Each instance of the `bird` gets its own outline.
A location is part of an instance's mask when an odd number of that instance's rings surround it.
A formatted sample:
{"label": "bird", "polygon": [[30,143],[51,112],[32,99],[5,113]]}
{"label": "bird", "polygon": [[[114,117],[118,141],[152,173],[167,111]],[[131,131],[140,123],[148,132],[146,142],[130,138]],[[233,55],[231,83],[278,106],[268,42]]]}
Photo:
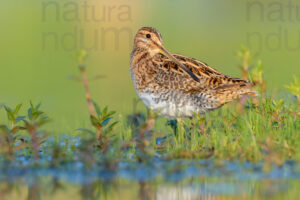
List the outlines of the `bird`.
{"label": "bird", "polygon": [[184,56],[179,54],[171,53],[164,47],[161,34],[155,28],[149,27],[143,27],[139,29],[134,38],[134,42],[132,51],[130,55],[130,73],[133,84],[138,96],[149,109],[159,113],[158,114],[171,119],[192,118],[194,114],[203,114],[207,112],[218,108],[227,103],[246,95],[252,95],[256,96],[257,92],[253,88],[253,84],[249,81],[238,78],[234,78],[221,73],[207,64],[190,57]]}

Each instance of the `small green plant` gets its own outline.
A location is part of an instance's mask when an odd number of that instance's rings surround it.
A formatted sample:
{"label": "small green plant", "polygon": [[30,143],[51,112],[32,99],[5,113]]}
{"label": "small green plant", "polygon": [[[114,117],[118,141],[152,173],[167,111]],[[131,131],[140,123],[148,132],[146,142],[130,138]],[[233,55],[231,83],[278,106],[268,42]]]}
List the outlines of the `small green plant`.
{"label": "small green plant", "polygon": [[102,109],[99,106],[99,105],[94,102],[93,101],[93,105],[95,109],[96,113],[96,115],[91,115],[90,117],[92,126],[95,128],[95,131],[87,129],[78,129],[78,130],[91,134],[96,140],[96,142],[98,138],[98,142],[97,146],[101,149],[105,150],[106,151],[109,146],[108,145],[110,144],[109,140],[115,136],[112,133],[113,128],[117,125],[118,121],[112,121],[115,111],[109,111],[107,106]]}
{"label": "small green plant", "polygon": [[137,108],[138,103],[142,101],[139,99],[134,98],[133,101],[133,105],[132,103],[133,109],[132,114],[128,114],[126,117],[126,124],[129,126],[133,133],[137,133],[138,132],[140,127],[146,122],[146,119],[147,117],[145,112],[138,111]]}
{"label": "small green plant", "polygon": [[242,75],[243,79],[248,79],[248,71],[251,63],[253,59],[253,57],[250,53],[250,50],[244,47],[242,47],[240,51],[237,52],[237,57],[241,59],[242,61],[242,66],[241,64],[240,68],[242,72]]}
{"label": "small green plant", "polygon": [[253,64],[256,56],[252,56],[249,49],[242,47],[242,48],[237,54],[237,56],[241,59],[243,63],[241,67],[242,75],[243,79],[248,80],[249,80],[255,85],[258,87],[261,95],[264,96],[266,91],[266,83],[263,76],[264,71],[263,70],[263,65],[261,60],[256,61],[256,64]]}
{"label": "small green plant", "polygon": [[14,109],[9,108],[11,107],[5,106],[4,107],[6,111],[7,115],[7,117],[8,119],[11,124],[11,128],[14,128],[17,123],[21,121],[26,117],[24,116],[19,116],[19,112],[22,106],[22,104],[18,104]]}
{"label": "small green plant", "polygon": [[154,135],[154,130],[153,130],[156,118],[156,113],[148,109],[147,116],[145,116],[139,112],[135,112],[134,114],[130,115],[127,116],[127,122],[131,130],[132,134],[132,138],[128,141],[122,146],[121,150],[127,149],[128,147],[132,147],[136,150],[134,151],[136,159],[140,162],[147,162],[151,160],[152,159],[155,152],[154,147],[153,141]]}
{"label": "small green plant", "polygon": [[94,130],[87,129],[83,128],[77,129],[83,133],[87,133],[89,135],[83,135],[81,138],[81,145],[79,146],[79,150],[82,160],[88,168],[93,165],[92,164],[96,161],[97,157],[95,157],[96,153],[99,152],[101,156],[101,160],[102,164],[107,168],[105,169],[113,170],[115,169],[119,159],[119,148],[117,138],[113,130],[116,125],[117,125],[118,121],[113,121],[113,116],[114,118],[115,111],[109,111],[107,106],[102,109],[94,102],[93,103],[96,113],[95,117],[91,115],[91,123],[94,128]]}
{"label": "small green plant", "polygon": [[23,119],[24,125],[23,129],[27,131],[30,137],[30,140],[31,146],[34,156],[35,163],[37,164],[39,159],[39,153],[41,145],[47,137],[47,133],[43,130],[40,130],[42,126],[49,122],[49,119],[46,114],[42,111],[40,109],[41,104],[39,104],[35,106],[30,102],[30,107],[28,110],[27,115],[27,119]]}
{"label": "small green plant", "polygon": [[[96,159],[95,154],[95,150],[100,149],[101,159],[102,157],[102,162],[106,168],[112,170],[116,168],[118,162],[119,152],[118,141],[117,143],[115,135],[113,132],[114,127],[116,126],[118,122],[112,120],[116,112],[114,111],[109,111],[107,106],[102,109],[100,107],[97,103],[92,100],[88,83],[88,79],[86,75],[86,66],[83,64],[87,57],[87,53],[85,51],[81,51],[78,55],[78,62],[79,70],[81,74],[82,78],[82,82],[85,90],[85,95],[90,115],[90,120],[94,130],[86,129],[83,128],[77,129],[84,133],[88,133],[90,137],[81,137],[81,144],[79,147],[79,151],[86,166],[92,166]],[[93,148],[96,146],[98,148]]]}
{"label": "small green plant", "polygon": [[250,80],[257,86],[258,86],[260,94],[263,96],[265,95],[266,91],[266,83],[263,76],[264,71],[263,70],[263,65],[261,60],[258,60],[256,65],[253,67],[251,69],[248,74]]}
{"label": "small green plant", "polygon": [[294,82],[292,83],[289,84],[291,85],[286,85],[285,88],[290,92],[297,97],[298,102],[298,106],[300,110],[300,77],[298,77],[294,76]]}
{"label": "small green plant", "polygon": [[106,151],[109,145],[109,142],[110,134],[112,130],[117,123],[118,122],[111,122],[112,117],[115,113],[115,111],[108,111],[108,107],[105,107],[101,110],[97,103],[96,103],[92,100],[88,83],[88,80],[86,74],[86,66],[84,65],[84,61],[86,60],[88,55],[86,51],[83,50],[78,53],[78,64],[79,68],[82,78],[82,82],[84,86],[85,90],[85,96],[87,101],[88,107],[90,114],[90,118],[92,126],[94,127],[96,131],[95,132],[87,129],[78,129],[80,130],[91,134],[95,136],[96,136],[97,146],[104,151]]}
{"label": "small green plant", "polygon": [[146,162],[150,160],[151,160],[154,155],[154,150],[152,140],[153,142],[154,132],[153,127],[154,127],[156,116],[157,115],[150,110],[148,110],[148,112],[147,119],[143,125],[141,125],[139,130],[135,138],[135,144],[137,148],[136,151],[136,156],[139,162]]}
{"label": "small green plant", "polygon": [[9,160],[14,159],[14,156],[15,150],[20,149],[24,147],[22,143],[18,146],[14,145],[18,139],[18,132],[25,129],[21,126],[17,126],[19,122],[25,119],[25,116],[19,116],[19,112],[23,104],[19,104],[13,109],[7,106],[2,105],[5,109],[7,116],[8,121],[10,122],[10,126],[6,125],[0,125],[1,141],[1,151],[5,151],[5,155],[7,155],[7,159]]}
{"label": "small green plant", "polygon": [[[15,151],[23,148],[28,145],[23,138],[18,135],[19,132],[23,130],[27,131],[29,133],[30,139],[31,148],[34,154],[35,163],[38,163],[38,156],[40,148],[42,143],[46,137],[45,131],[39,129],[50,120],[48,118],[40,109],[40,105],[34,106],[31,102],[29,110],[28,108],[27,116],[20,116],[19,114],[22,104],[19,104],[13,109],[7,106],[4,106],[7,116],[8,121],[10,122],[10,126],[4,125],[0,125],[1,143],[4,148],[0,148],[5,151],[7,156],[9,160],[15,158]],[[23,121],[23,125],[19,124]],[[17,141],[21,141],[21,142],[17,144]]]}

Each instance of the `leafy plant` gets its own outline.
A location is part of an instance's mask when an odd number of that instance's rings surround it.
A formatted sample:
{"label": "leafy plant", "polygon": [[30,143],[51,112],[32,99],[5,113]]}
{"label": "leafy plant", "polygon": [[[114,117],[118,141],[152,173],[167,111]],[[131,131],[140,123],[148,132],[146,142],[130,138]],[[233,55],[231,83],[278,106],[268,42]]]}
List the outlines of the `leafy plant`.
{"label": "leafy plant", "polygon": [[22,106],[22,104],[18,104],[14,109],[4,105],[3,106],[5,109],[7,116],[8,121],[9,119],[10,125],[11,126],[4,125],[0,125],[1,143],[2,148],[1,149],[6,152],[6,156],[7,155],[9,160],[14,158],[14,156],[15,150],[19,149],[23,147],[22,143],[17,147],[16,148],[15,144],[18,138],[17,133],[22,130],[24,130],[25,129],[21,126],[16,125],[20,122],[20,121],[25,119],[25,116],[19,116],[19,112]]}
{"label": "leafy plant", "polygon": [[263,70],[263,65],[261,60],[258,60],[256,65],[249,70],[248,75],[249,79],[257,86],[259,86],[260,93],[264,96],[264,95],[266,91],[266,83],[263,76],[264,71]]}
{"label": "leafy plant", "polygon": [[97,146],[101,149],[108,149],[109,139],[113,137],[112,131],[115,126],[117,125],[118,121],[112,121],[113,117],[116,112],[114,111],[110,111],[109,112],[108,107],[104,107],[102,110],[97,103],[93,102],[94,107],[96,112],[96,116],[91,115],[90,117],[91,123],[95,130],[83,129],[77,129],[90,134],[95,137],[99,139],[98,144]]}
{"label": "leafy plant", "polygon": [[248,77],[248,73],[249,67],[253,59],[253,57],[250,53],[250,50],[245,47],[242,47],[240,51],[237,52],[237,57],[241,59],[242,61],[242,65],[240,66],[242,73],[242,75],[243,79],[247,79]]}
{"label": "leafy plant", "polygon": [[24,125],[23,129],[25,129],[28,133],[30,137],[31,145],[32,151],[33,149],[35,163],[38,163],[39,155],[39,153],[41,145],[47,137],[47,135],[45,131],[40,129],[41,127],[50,121],[49,119],[44,112],[40,110],[41,103],[35,106],[30,101],[30,107],[28,110],[27,115],[27,119],[23,119]]}
{"label": "leafy plant", "polygon": [[18,114],[22,106],[22,104],[18,104],[14,109],[12,109],[9,107],[8,106],[4,106],[4,107],[6,111],[8,120],[11,122],[11,128],[14,128],[15,124],[23,120],[24,118],[25,120],[25,116],[19,116]]}
{"label": "leafy plant", "polygon": [[290,92],[297,97],[298,101],[298,105],[300,109],[300,77],[298,77],[294,76],[294,82],[292,83],[289,84],[291,85],[286,85],[285,88]]}
{"label": "leafy plant", "polygon": [[[244,47],[243,46],[241,50],[237,52],[237,56],[242,60],[242,64],[240,68],[241,68],[242,74],[243,79],[248,80],[249,80],[257,86],[259,87],[259,91],[263,97],[266,91],[266,83],[263,76],[264,71],[263,70],[263,65],[261,60],[254,61],[256,56],[252,56],[249,49]],[[255,63],[256,61],[256,64],[252,64]]]}
{"label": "leafy plant", "polygon": [[[113,132],[114,127],[117,125],[118,121],[113,121],[113,116],[114,118],[115,111],[109,111],[107,106],[102,109],[94,101],[93,104],[97,115],[90,117],[91,123],[95,130],[86,129],[82,128],[78,129],[84,133],[88,133],[91,137],[83,136],[81,140],[81,144],[79,147],[79,151],[83,161],[87,167],[91,167],[95,160],[95,154],[97,149],[100,149],[101,160],[104,165],[107,169],[112,170],[116,169],[117,163],[118,163],[119,153],[115,134]],[[95,145],[98,148],[94,148]]]}
{"label": "leafy plant", "polygon": [[[153,129],[156,117],[156,113],[148,109],[147,117],[145,119],[144,117],[140,118],[141,117],[140,114],[135,115],[131,115],[127,117],[127,122],[132,122],[129,120],[133,120],[135,121],[137,126],[132,126],[130,127],[133,132],[133,138],[126,142],[126,144],[120,149],[125,149],[130,146],[136,147],[135,148],[135,155],[138,161],[141,162],[146,162],[152,159],[154,154],[153,141],[154,132]],[[136,122],[137,117],[139,118]]]}

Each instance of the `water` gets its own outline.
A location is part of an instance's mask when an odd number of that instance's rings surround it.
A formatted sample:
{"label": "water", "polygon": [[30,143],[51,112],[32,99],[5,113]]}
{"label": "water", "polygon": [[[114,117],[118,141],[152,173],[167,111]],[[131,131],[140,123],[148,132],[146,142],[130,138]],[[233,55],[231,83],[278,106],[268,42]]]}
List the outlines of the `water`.
{"label": "water", "polygon": [[[105,162],[103,157],[95,151],[92,155],[94,161],[87,165],[86,158],[90,156],[85,147],[83,157],[80,151],[82,141],[78,138],[64,135],[58,140],[60,148],[64,148],[58,156],[59,162],[53,163],[55,138],[51,137],[42,145],[38,165],[34,165],[34,161],[28,150],[17,151],[15,160],[11,163],[0,157],[0,199],[18,200],[23,199],[95,199],[163,199],[185,199],[189,200],[196,199],[300,199],[298,188],[300,187],[300,167],[295,161],[287,161],[281,166],[264,162],[252,163],[246,161],[242,162],[236,162],[220,160],[197,160],[165,159],[159,154],[144,163],[137,162],[132,159],[123,158],[119,163],[113,155],[108,157],[109,162]],[[130,152],[123,153],[129,157]],[[73,145],[77,150],[72,149]]]}
{"label": "water", "polygon": [[297,189],[300,185],[300,169],[298,165],[292,161],[286,162],[282,167],[272,166],[271,170],[265,172],[265,164],[261,162],[255,164],[247,162],[239,163],[224,161],[196,160],[191,161],[181,160],[163,160],[156,157],[153,162],[149,163],[125,162],[120,162],[115,170],[108,170],[103,166],[99,164],[95,164],[87,169],[84,164],[80,162],[72,162],[56,167],[37,167],[22,165],[11,164],[2,166],[0,175],[1,199],[64,199],[72,197],[76,199],[118,199],[122,197],[121,199],[208,199],[255,198],[261,199],[274,198],[297,199],[300,195]]}

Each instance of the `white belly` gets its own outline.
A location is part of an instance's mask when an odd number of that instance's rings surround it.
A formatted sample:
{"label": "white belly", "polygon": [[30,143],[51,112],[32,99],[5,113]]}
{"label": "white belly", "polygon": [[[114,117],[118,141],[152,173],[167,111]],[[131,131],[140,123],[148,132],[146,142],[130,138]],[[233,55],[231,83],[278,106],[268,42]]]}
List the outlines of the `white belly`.
{"label": "white belly", "polygon": [[196,105],[192,102],[190,100],[188,96],[172,94],[167,94],[164,96],[156,94],[150,93],[140,93],[139,96],[145,105],[150,109],[156,112],[160,115],[162,115],[170,118],[187,117],[191,117],[196,113],[204,113],[205,111],[204,109]]}

